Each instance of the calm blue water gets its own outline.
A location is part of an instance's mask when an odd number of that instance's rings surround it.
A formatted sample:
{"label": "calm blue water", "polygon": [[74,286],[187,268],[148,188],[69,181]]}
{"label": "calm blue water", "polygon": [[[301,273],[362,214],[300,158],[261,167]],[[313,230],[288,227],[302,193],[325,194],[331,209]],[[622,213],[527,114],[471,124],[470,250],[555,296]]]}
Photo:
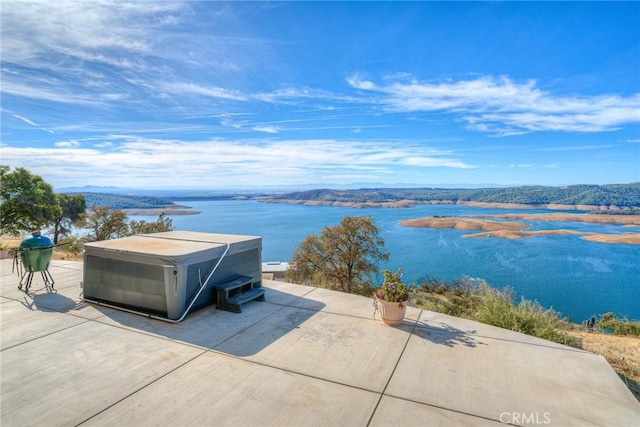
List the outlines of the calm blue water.
{"label": "calm blue water", "polygon": [[[261,203],[254,201],[179,201],[202,213],[198,215],[172,216],[175,230],[185,230],[263,236],[263,261],[288,261],[297,246],[306,235],[319,233],[323,227],[337,225],[345,215],[368,215],[374,218],[391,258],[382,268],[395,269],[403,267],[405,281],[417,283],[424,277],[437,277],[451,280],[465,275],[484,279],[492,286],[498,288],[510,286],[521,296],[540,302],[544,307],[551,307],[579,322],[593,315],[610,311],[634,319],[640,319],[640,246],[589,242],[577,236],[542,236],[516,240],[495,238],[466,239],[461,236],[470,232],[459,230],[400,227],[397,222],[407,219],[438,215],[457,216],[494,213],[523,212],[503,209],[485,209],[462,206],[427,205],[406,209],[358,209]],[[567,222],[532,222],[529,230],[550,229],[569,229],[581,231],[616,233],[639,230],[612,225],[587,224]],[[549,212],[527,210],[526,213]],[[156,217],[141,217],[153,221]]]}

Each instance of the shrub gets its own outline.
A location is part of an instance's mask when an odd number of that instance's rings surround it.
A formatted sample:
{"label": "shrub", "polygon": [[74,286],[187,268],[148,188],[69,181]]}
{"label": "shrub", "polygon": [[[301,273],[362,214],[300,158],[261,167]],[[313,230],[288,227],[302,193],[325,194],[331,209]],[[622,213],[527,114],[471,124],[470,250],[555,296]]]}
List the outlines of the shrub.
{"label": "shrub", "polygon": [[59,242],[58,249],[73,254],[81,254],[84,248],[85,240],[82,238],[75,236],[71,236],[63,238]]}
{"label": "shrub", "polygon": [[627,318],[619,319],[612,312],[608,312],[601,315],[599,320],[597,322],[597,326],[602,329],[609,330],[616,335],[635,335],[640,336],[640,321],[631,321]]}
{"label": "shrub", "polygon": [[472,313],[474,320],[512,330],[514,323],[515,323],[513,305],[511,294],[507,291],[500,291],[487,286],[483,289],[479,306],[476,312]]}
{"label": "shrub", "polygon": [[453,295],[460,297],[467,294],[462,288],[456,287],[452,290]]}
{"label": "shrub", "polygon": [[[546,310],[538,303],[524,299],[516,306],[513,301],[515,294],[512,289],[497,290],[490,287],[483,281],[463,277],[464,281],[456,282],[453,287],[441,284],[431,287],[432,293],[443,294],[448,289],[444,298],[433,299],[421,298],[416,300],[416,304],[426,309],[473,320],[560,343],[567,345],[572,344],[573,340],[569,335],[562,331],[564,325],[561,320],[559,314],[552,309]],[[425,287],[421,285],[418,289],[422,291]]]}
{"label": "shrub", "polygon": [[447,291],[447,287],[443,285],[436,285],[432,291],[438,294],[443,294]]}

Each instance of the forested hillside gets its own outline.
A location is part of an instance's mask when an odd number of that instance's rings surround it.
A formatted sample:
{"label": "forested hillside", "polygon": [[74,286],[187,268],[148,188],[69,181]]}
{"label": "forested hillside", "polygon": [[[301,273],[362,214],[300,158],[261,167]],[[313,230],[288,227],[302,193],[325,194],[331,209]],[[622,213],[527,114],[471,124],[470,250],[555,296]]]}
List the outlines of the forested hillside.
{"label": "forested hillside", "polygon": [[167,207],[175,204],[169,200],[150,196],[129,195],[106,193],[101,193],[85,192],[84,194],[86,202],[86,206],[89,207],[94,205],[99,206],[106,206],[112,209],[137,209],[158,208]]}
{"label": "forested hillside", "polygon": [[633,207],[640,207],[640,182],[629,184],[601,185],[579,185],[559,187],[533,186],[501,188],[467,189],[420,188],[408,189],[403,188],[397,189],[388,188],[374,189],[340,190],[321,189],[290,193],[274,197],[271,201],[307,201],[361,203],[372,202],[372,203],[395,202],[403,200],[427,201],[474,202],[523,204],[539,205],[554,204],[608,206]]}

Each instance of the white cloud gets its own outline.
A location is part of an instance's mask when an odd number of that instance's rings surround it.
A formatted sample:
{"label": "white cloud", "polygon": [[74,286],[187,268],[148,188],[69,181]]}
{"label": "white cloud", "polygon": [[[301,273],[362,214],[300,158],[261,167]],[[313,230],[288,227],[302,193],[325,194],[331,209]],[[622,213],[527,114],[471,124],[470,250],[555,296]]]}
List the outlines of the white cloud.
{"label": "white cloud", "polygon": [[192,83],[167,83],[162,86],[162,90],[175,94],[191,94],[202,95],[207,97],[238,101],[245,101],[248,99],[246,95],[241,93],[238,91],[212,86],[203,86]]}
{"label": "white cloud", "polygon": [[368,90],[378,90],[377,86],[372,82],[367,80],[363,80],[360,75],[356,74],[347,78],[347,81],[349,85],[357,89]]}
{"label": "white cloud", "polygon": [[140,2],[97,0],[66,0],[62,2],[19,0],[3,1],[1,18],[2,60],[2,94],[70,104],[91,105],[101,107],[122,101],[132,96],[138,104],[142,100],[141,91],[146,96],[154,92],[156,78],[173,73],[176,65],[186,63],[188,54],[182,49],[174,49],[177,36],[169,31],[176,23],[176,17],[189,8],[189,3],[167,2]]}
{"label": "white cloud", "polygon": [[597,150],[601,150],[608,149],[614,146],[609,144],[604,145],[583,145],[567,146],[551,147],[534,149],[533,151],[557,152],[564,151],[574,151]]}
{"label": "white cloud", "polygon": [[37,128],[45,132],[52,134],[56,133],[50,129],[45,128],[40,126],[40,125],[29,119],[20,115],[14,114],[12,114],[13,117],[29,125]]}
{"label": "white cloud", "polygon": [[253,127],[253,130],[260,132],[275,134],[279,133],[279,128],[275,126],[263,125],[258,125]]}
{"label": "white cloud", "polygon": [[109,149],[115,146],[115,145],[113,142],[109,141],[105,141],[100,143],[94,144],[95,149],[96,148],[100,148]]}
{"label": "white cloud", "polygon": [[528,163],[522,164],[510,164],[507,166],[511,169],[524,169],[528,170],[541,169],[557,169],[561,167],[561,164],[557,162],[552,162],[554,163],[549,163],[541,165],[529,164]]}
{"label": "white cloud", "polygon": [[101,95],[101,98],[105,100],[112,101],[118,101],[123,100],[129,98],[129,94],[119,93],[106,93]]}
{"label": "white cloud", "polygon": [[534,80],[518,83],[505,76],[497,78],[490,76],[467,80],[439,82],[399,81],[378,85],[370,81],[362,80],[357,74],[346,80],[355,89],[371,91],[379,96],[374,101],[384,106],[386,110],[396,112],[417,112],[444,111],[458,116],[467,123],[469,129],[504,136],[539,131],[584,132],[598,132],[614,130],[625,124],[640,122],[640,93],[624,97],[619,95],[585,96],[568,96],[556,95],[537,88]]}
{"label": "white cloud", "polygon": [[[325,100],[347,102],[356,102],[356,98],[342,95],[338,95],[327,91],[305,87],[295,88],[290,87],[266,92],[251,92],[225,88],[216,86],[204,85],[191,82],[170,82],[166,81],[157,86],[163,93],[167,93],[173,95],[191,95],[235,101],[244,102],[292,105],[300,104],[310,100]],[[329,110],[324,107],[323,111]]]}
{"label": "white cloud", "polygon": [[468,165],[458,160],[448,158],[430,157],[406,157],[400,161],[400,163],[408,166],[431,167],[442,167],[457,168],[464,169],[473,168],[473,165]]}
{"label": "white cloud", "polygon": [[23,122],[35,127],[38,127],[39,125],[27,118],[19,115],[14,114],[13,117],[19,120],[23,121]]}
{"label": "white cloud", "polygon": [[74,140],[70,140],[68,141],[63,141],[55,142],[54,145],[55,147],[64,148],[71,148],[78,147],[80,146],[80,142]]}
{"label": "white cloud", "polygon": [[193,141],[141,138],[133,136],[122,136],[116,148],[106,147],[81,148],[75,141],[61,141],[53,148],[3,147],[3,162],[13,166],[29,165],[30,170],[43,175],[57,187],[81,183],[112,185],[126,184],[144,187],[157,186],[198,186],[280,184],[295,182],[317,182],[326,176],[365,176],[381,180],[398,169],[413,168],[417,171],[433,167],[459,169],[472,167],[456,157],[455,153],[396,142],[377,142],[341,141],[328,139],[286,140],[228,140],[220,139]]}
{"label": "white cloud", "polygon": [[[142,54],[152,53],[151,46],[159,41],[150,37],[152,28],[171,23],[157,21],[156,17],[180,10],[182,6],[175,2],[132,2],[97,0],[89,2],[81,0],[67,0],[63,2],[29,1],[10,1],[3,2],[2,19],[3,61],[29,64],[52,52],[80,59],[107,63],[119,59],[115,55],[110,58],[99,52],[109,50],[114,53],[122,50],[133,53]],[[120,60],[120,66],[126,65]]]}
{"label": "white cloud", "polygon": [[224,117],[220,122],[221,125],[227,127],[231,127],[236,129],[240,129],[248,123],[247,121],[235,121],[228,117]]}
{"label": "white cloud", "polygon": [[69,92],[65,89],[62,89],[55,84],[41,84],[39,85],[34,82],[29,83],[16,80],[10,81],[3,79],[2,85],[0,89],[2,93],[19,97],[30,98],[40,100],[51,101],[68,104],[93,105],[101,104],[102,102],[92,96]]}

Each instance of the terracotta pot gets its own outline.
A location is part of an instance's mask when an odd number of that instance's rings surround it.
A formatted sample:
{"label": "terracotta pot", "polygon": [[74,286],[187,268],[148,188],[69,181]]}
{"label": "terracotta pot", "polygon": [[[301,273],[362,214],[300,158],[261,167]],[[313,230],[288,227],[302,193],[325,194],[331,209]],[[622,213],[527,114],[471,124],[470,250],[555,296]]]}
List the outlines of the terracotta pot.
{"label": "terracotta pot", "polygon": [[386,301],[376,298],[376,307],[380,314],[381,319],[385,324],[394,325],[401,323],[405,316],[407,304],[407,301],[399,302],[390,302]]}

